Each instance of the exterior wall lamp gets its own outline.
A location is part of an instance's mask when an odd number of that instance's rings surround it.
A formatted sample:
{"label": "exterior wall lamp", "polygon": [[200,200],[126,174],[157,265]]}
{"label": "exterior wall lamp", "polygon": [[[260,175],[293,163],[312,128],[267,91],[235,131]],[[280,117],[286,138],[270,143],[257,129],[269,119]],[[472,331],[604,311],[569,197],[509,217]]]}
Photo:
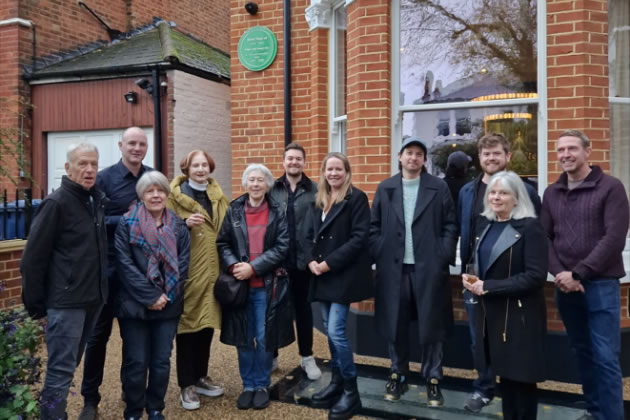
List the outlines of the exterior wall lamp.
{"label": "exterior wall lamp", "polygon": [[130,104],[134,104],[137,103],[137,96],[136,92],[132,91],[130,91],[125,94],[124,95],[125,101]]}

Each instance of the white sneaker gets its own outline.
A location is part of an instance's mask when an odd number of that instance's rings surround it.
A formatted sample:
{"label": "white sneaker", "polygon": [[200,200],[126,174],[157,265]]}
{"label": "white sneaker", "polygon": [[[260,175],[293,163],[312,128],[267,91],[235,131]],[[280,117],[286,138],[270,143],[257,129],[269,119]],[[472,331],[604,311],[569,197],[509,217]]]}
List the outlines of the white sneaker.
{"label": "white sneaker", "polygon": [[303,357],[302,356],[300,366],[306,373],[309,380],[318,380],[321,376],[321,371],[318,367],[312,355],[307,357]]}
{"label": "white sneaker", "polygon": [[200,408],[200,401],[195,391],[195,386],[189,386],[182,389],[180,393],[180,400],[183,408],[187,410],[196,410]]}
{"label": "white sneaker", "polygon": [[209,376],[199,379],[195,387],[195,391],[199,394],[204,395],[210,397],[216,397],[220,396],[224,394],[224,388],[221,386],[213,382]]}
{"label": "white sneaker", "polygon": [[276,357],[277,358],[273,358],[271,370],[271,372],[273,372],[277,371],[279,367],[278,362],[278,358]]}

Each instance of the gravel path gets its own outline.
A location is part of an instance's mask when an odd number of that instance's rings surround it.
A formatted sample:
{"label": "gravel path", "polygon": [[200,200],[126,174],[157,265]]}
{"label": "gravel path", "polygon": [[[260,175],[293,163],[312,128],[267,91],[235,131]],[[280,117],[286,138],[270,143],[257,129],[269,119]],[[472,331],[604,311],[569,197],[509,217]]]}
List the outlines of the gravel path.
{"label": "gravel path", "polygon": [[[172,364],[170,381],[166,399],[165,418],[176,418],[180,420],[208,418],[219,419],[282,419],[286,420],[299,419],[327,419],[327,411],[273,401],[267,409],[259,411],[250,410],[242,411],[235,408],[235,401],[241,390],[241,384],[238,372],[237,356],[235,347],[224,345],[218,341],[218,333],[213,340],[209,371],[211,378],[225,387],[225,396],[213,399],[201,396],[201,409],[194,411],[187,411],[181,408],[179,397],[179,389],[177,385],[174,353],[171,358]],[[102,400],[99,407],[100,419],[121,419],[125,405],[121,402],[121,387],[119,377],[119,371],[121,363],[121,341],[116,323],[108,347],[104,382],[101,388]],[[271,375],[274,383],[298,365],[299,359],[296,342],[279,352],[279,371]],[[76,419],[82,407],[83,402],[79,392],[82,373],[82,364],[77,370],[68,403],[69,420]],[[328,357],[329,353],[325,336],[315,330],[314,335],[314,354],[319,357]],[[580,393],[580,386],[549,381],[539,385],[542,388],[560,390],[567,392]],[[360,356],[355,356],[355,362],[389,367],[389,361],[384,359]],[[445,375],[473,378],[473,372],[468,370],[445,368]],[[630,400],[630,378],[624,378],[624,400]],[[412,369],[417,371],[418,365],[412,363]]]}

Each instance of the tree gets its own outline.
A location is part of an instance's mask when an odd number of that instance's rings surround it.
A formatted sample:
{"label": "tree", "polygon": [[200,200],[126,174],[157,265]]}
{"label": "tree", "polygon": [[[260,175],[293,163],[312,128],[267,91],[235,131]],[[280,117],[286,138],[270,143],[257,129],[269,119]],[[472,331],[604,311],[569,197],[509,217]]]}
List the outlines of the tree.
{"label": "tree", "polygon": [[522,91],[535,92],[537,76],[536,31],[536,19],[537,13],[536,0],[404,0],[401,6],[401,46],[404,52],[409,55],[412,64],[421,65],[438,61],[447,61],[460,72],[459,79],[477,74],[490,74],[508,86],[519,85]]}

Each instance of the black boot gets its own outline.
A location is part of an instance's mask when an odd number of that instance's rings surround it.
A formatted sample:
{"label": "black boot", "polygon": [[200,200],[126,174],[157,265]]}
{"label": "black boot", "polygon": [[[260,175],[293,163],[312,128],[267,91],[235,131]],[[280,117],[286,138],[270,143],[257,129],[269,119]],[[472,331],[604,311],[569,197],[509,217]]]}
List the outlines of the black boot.
{"label": "black boot", "polygon": [[338,368],[333,367],[331,371],[331,381],[327,387],[313,394],[311,398],[311,405],[315,408],[331,408],[337,401],[343,393],[343,385],[344,381]]}
{"label": "black boot", "polygon": [[362,408],[360,397],[357,386],[357,377],[344,380],[343,389],[343,393],[341,397],[331,409],[329,413],[329,420],[344,420],[349,419]]}

